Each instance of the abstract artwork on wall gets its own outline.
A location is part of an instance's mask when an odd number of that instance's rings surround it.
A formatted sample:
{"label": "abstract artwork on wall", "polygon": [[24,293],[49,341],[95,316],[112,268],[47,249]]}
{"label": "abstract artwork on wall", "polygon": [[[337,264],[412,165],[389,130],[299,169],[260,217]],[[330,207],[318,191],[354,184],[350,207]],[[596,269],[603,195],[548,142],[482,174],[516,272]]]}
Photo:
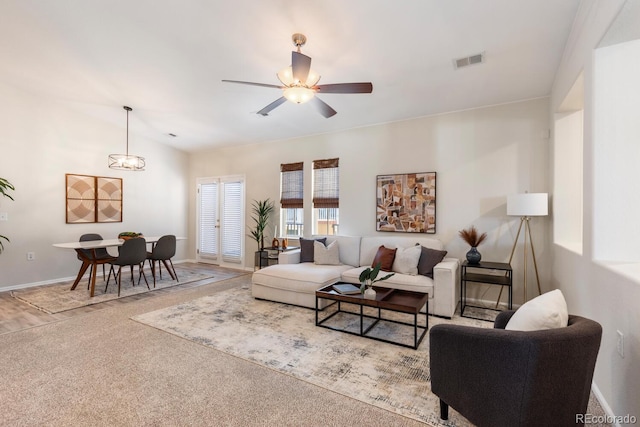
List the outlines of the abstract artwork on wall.
{"label": "abstract artwork on wall", "polygon": [[70,224],[102,222],[122,222],[122,178],[117,178],[101,177],[82,175],[66,174],[66,222]]}
{"label": "abstract artwork on wall", "polygon": [[422,233],[435,234],[436,230],[436,172],[431,172],[383,175],[377,175],[376,194],[376,231]]}
{"label": "abstract artwork on wall", "polygon": [[120,178],[96,177],[97,183],[97,222],[122,222],[122,179]]}

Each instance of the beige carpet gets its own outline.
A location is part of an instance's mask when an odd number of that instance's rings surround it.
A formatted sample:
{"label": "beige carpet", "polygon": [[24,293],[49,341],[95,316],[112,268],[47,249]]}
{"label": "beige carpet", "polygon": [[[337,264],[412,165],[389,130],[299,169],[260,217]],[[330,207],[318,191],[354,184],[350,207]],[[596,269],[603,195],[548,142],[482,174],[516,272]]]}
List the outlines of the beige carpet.
{"label": "beige carpet", "polygon": [[358,401],[230,355],[155,329],[131,320],[132,316],[179,304],[224,290],[250,285],[249,275],[167,293],[152,293],[118,304],[45,325],[0,335],[0,401],[2,405],[1,426],[302,426],[418,427],[424,424]]}
{"label": "beige carpet", "polygon": [[[312,384],[269,368],[131,320],[132,317],[171,307],[227,290],[250,286],[250,273],[240,277],[166,292],[156,292],[120,300],[116,304],[62,318],[46,325],[0,334],[0,400],[2,407],[0,425],[15,426],[261,426],[351,426],[384,427],[395,426],[418,427],[425,424]],[[597,414],[602,409],[589,407],[590,413]],[[237,341],[246,339],[238,334]]]}
{"label": "beige carpet", "polygon": [[[435,426],[467,426],[466,421],[454,413],[447,424],[440,424],[438,399],[430,392],[428,353],[428,336],[416,350],[410,349],[315,326],[314,310],[251,298],[249,287],[222,292],[172,307],[133,317],[135,320],[181,337],[216,349],[386,410]],[[407,343],[411,342],[413,331],[411,327],[386,322],[372,330],[379,337],[393,337]],[[329,320],[333,326],[353,330],[360,326],[353,316],[339,315]],[[457,318],[456,323],[490,328],[491,323]],[[431,326],[443,320],[430,318]],[[384,312],[391,318],[393,313]]]}
{"label": "beige carpet", "polygon": [[[90,292],[87,288],[88,277],[83,278],[74,291],[70,290],[74,280],[59,283],[11,291],[11,296],[50,314],[57,313],[81,307],[100,303],[149,291],[143,277],[138,284],[138,272],[134,270],[135,286],[132,284],[130,272],[123,268],[120,298],[118,294],[118,287],[112,275],[105,293],[106,282],[102,280],[102,274],[100,270],[96,282],[94,297],[90,297]],[[177,265],[175,267],[179,281],[172,280],[165,268],[161,280],[157,269],[156,283],[154,288],[153,278],[149,270],[145,269],[150,290],[152,291],[214,277],[212,273]]]}

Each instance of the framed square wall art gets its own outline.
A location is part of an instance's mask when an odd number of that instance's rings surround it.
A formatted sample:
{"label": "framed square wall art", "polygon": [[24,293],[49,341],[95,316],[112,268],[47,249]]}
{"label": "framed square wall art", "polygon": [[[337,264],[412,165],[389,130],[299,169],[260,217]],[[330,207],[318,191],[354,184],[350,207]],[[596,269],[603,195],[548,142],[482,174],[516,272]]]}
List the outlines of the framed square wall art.
{"label": "framed square wall art", "polygon": [[66,223],[73,224],[103,222],[122,222],[122,179],[82,175],[66,174]]}
{"label": "framed square wall art", "polygon": [[96,222],[95,215],[96,196],[95,195],[95,177],[91,176],[66,174],[66,223],[91,223]]}
{"label": "framed square wall art", "polygon": [[378,175],[376,185],[376,231],[436,234],[436,172]]}
{"label": "framed square wall art", "polygon": [[122,222],[122,179],[120,178],[96,177],[97,183],[97,199],[96,204],[97,222]]}

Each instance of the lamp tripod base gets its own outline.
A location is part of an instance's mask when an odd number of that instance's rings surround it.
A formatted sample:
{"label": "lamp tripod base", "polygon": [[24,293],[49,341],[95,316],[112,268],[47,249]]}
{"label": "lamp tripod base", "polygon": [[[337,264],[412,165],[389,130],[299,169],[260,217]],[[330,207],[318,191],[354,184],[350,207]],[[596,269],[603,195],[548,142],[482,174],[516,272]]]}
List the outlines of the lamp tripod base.
{"label": "lamp tripod base", "polygon": [[[522,216],[521,220],[515,240],[512,249],[509,260],[509,265],[512,262],[518,240],[524,224],[525,231],[524,235],[525,240],[524,245],[524,268],[523,291],[523,303],[528,301],[527,294],[527,242],[531,250],[538,291],[539,296],[541,293],[541,289],[537,264],[531,231],[530,224],[529,222],[531,218],[527,216]],[[496,304],[496,308],[499,306],[502,293],[504,287],[502,285]]]}

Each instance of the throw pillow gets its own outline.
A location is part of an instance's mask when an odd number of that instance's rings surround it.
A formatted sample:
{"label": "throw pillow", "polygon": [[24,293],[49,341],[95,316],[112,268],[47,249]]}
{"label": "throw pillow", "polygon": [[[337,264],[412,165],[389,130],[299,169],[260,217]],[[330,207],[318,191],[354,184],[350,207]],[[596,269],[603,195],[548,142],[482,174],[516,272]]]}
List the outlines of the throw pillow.
{"label": "throw pillow", "polygon": [[437,250],[421,246],[421,253],[417,268],[418,268],[418,274],[433,278],[433,269],[446,255],[448,251]]}
{"label": "throw pillow", "polygon": [[397,248],[392,268],[392,271],[401,274],[418,275],[418,264],[421,254],[421,246],[417,245],[407,248]]}
{"label": "throw pillow", "polygon": [[318,241],[314,241],[314,263],[318,265],[340,265],[339,252],[339,247],[337,241],[333,242],[327,246],[322,243]]}
{"label": "throw pillow", "polygon": [[300,256],[300,263],[307,262],[314,262],[314,242],[316,241],[321,242],[324,246],[326,243],[326,238],[312,239],[306,239],[301,237],[299,240],[300,244],[301,251]]}
{"label": "throw pillow", "polygon": [[505,327],[506,330],[512,330],[527,331],[542,330],[566,327],[568,323],[568,311],[566,302],[561,291],[557,289],[552,291],[545,293],[527,302],[518,309],[513,315]]}
{"label": "throw pillow", "polygon": [[393,264],[396,253],[396,249],[387,248],[383,245],[381,245],[378,250],[376,254],[372,263],[371,267],[375,267],[379,262],[381,265],[381,270],[386,271],[392,271]]}

